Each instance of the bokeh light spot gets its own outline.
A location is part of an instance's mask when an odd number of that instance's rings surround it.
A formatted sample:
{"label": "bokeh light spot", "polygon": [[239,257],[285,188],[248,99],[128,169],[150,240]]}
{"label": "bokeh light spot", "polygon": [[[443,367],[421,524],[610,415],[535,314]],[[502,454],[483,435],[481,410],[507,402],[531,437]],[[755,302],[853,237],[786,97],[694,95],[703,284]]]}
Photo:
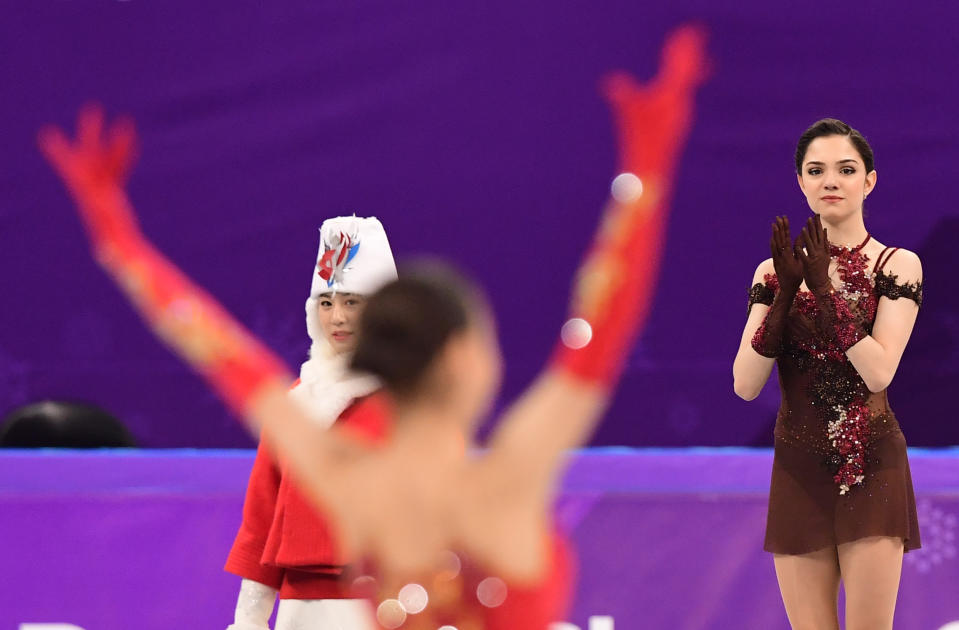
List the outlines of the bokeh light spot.
{"label": "bokeh light spot", "polygon": [[418,584],[413,583],[405,586],[400,590],[398,598],[404,609],[411,614],[416,614],[422,612],[427,606],[429,599],[428,593],[424,587]]}
{"label": "bokeh light spot", "polygon": [[382,602],[378,607],[376,613],[377,620],[382,626],[388,630],[392,630],[399,627],[406,621],[407,613],[400,601],[395,599],[389,599]]}
{"label": "bokeh light spot", "polygon": [[613,180],[611,186],[611,195],[617,202],[624,203],[630,203],[639,199],[643,193],[643,184],[639,177],[627,171],[616,176]]}
{"label": "bokeh light spot", "polygon": [[561,329],[561,339],[564,345],[574,350],[582,348],[589,344],[592,338],[592,330],[591,326],[585,319],[579,318],[573,318],[565,322]]}
{"label": "bokeh light spot", "polygon": [[489,608],[494,608],[503,604],[507,597],[507,587],[505,583],[502,579],[494,577],[489,577],[480,582],[477,588],[477,597],[481,604]]}

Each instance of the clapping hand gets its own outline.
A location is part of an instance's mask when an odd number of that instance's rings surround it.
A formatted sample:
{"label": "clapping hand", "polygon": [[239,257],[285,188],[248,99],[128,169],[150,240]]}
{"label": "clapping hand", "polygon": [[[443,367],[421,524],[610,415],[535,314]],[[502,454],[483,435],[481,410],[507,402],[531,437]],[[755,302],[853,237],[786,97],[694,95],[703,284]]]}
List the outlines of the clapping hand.
{"label": "clapping hand", "polygon": [[795,253],[791,239],[788,218],[784,216],[778,216],[772,226],[772,237],[770,243],[771,253],[775,271],[781,288],[785,292],[794,294],[798,289],[803,279],[803,268],[802,263]]}
{"label": "clapping hand", "polygon": [[826,229],[822,227],[821,219],[818,215],[814,218],[809,218],[798,239],[794,248],[795,254],[801,263],[806,284],[809,289],[816,293],[828,292],[832,287],[828,271],[831,258]]}

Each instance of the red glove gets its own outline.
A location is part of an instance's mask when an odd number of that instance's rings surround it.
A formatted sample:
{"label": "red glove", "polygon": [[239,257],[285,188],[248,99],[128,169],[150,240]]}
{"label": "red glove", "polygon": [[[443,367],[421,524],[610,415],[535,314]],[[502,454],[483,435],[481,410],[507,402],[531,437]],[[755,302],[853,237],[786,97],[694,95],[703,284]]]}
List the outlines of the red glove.
{"label": "red glove", "polygon": [[705,34],[697,28],[685,26],[671,34],[665,46],[659,75],[647,85],[639,86],[627,75],[615,75],[607,80],[606,91],[617,125],[623,170],[640,178],[632,193],[611,201],[605,212],[591,249],[577,274],[572,301],[571,316],[553,358],[553,364],[584,381],[610,386],[618,379],[629,351],[648,314],[659,268],[676,160],[688,134],[696,89],[705,77]]}
{"label": "red glove", "polygon": [[120,120],[104,135],[102,110],[88,106],[79,114],[76,140],[72,142],[57,128],[47,128],[40,132],[39,144],[43,153],[60,176],[76,201],[97,259],[159,336],[209,381],[224,401],[241,413],[252,396],[263,383],[277,379],[292,380],[281,361],[231,317],[214,299],[196,286],[142,236],[123,187],[134,160],[136,137],[132,122]]}

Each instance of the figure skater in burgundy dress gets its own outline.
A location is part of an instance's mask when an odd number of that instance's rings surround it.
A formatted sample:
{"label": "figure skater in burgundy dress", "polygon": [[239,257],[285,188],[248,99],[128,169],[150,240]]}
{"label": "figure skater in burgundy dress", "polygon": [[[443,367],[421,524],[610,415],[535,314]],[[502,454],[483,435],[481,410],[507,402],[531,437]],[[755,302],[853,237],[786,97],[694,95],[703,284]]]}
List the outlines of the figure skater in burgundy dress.
{"label": "figure skater in burgundy dress", "polygon": [[838,592],[841,581],[846,593],[846,630],[876,630],[892,628],[903,554],[921,545],[905,440],[885,392],[896,372],[922,302],[922,267],[915,253],[882,244],[866,231],[863,208],[877,181],[872,149],[860,133],[836,119],[823,119],[801,135],[794,159],[799,185],[815,217],[809,218],[793,243],[787,218],[778,217],[772,228],[771,257],[759,265],[753,277],[748,318],[734,365],[735,392],[748,401],[756,397],[777,364],[782,400],[775,428],[775,445],[766,534],[765,549],[774,554],[776,571],[787,615],[794,629],[838,630]]}

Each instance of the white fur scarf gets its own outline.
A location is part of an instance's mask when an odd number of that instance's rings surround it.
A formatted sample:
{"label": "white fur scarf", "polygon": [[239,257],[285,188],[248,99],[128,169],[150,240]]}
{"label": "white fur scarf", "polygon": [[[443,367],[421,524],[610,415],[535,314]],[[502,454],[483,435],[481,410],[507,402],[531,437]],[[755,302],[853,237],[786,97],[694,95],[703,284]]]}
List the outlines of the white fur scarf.
{"label": "white fur scarf", "polygon": [[298,402],[310,418],[325,428],[331,426],[343,411],[356,399],[370,394],[380,388],[380,382],[375,377],[351,372],[347,367],[348,358],[334,354],[327,344],[313,342],[310,359],[302,364],[300,372],[300,382],[291,392],[291,397]]}

